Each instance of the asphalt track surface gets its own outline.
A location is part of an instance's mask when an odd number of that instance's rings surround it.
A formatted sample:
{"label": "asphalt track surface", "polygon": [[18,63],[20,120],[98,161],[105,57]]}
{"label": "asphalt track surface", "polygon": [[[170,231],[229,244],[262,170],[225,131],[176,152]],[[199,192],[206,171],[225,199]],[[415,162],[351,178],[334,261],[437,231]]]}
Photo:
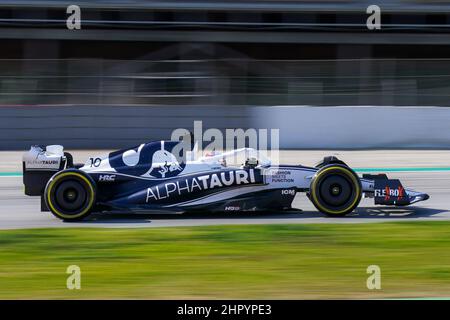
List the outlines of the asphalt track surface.
{"label": "asphalt track surface", "polygon": [[[391,221],[429,221],[450,220],[450,151],[382,151],[289,151],[282,153],[280,158],[287,164],[299,163],[311,165],[325,155],[335,154],[354,167],[364,172],[385,168],[391,178],[399,178],[405,186],[427,193],[431,196],[430,200],[405,207],[391,207],[375,206],[372,199],[363,199],[355,212],[345,218],[333,218],[327,217],[317,211],[304,194],[298,194],[292,206],[303,210],[299,212],[287,212],[241,214],[233,213],[208,215],[194,214],[185,215],[111,214],[92,214],[86,221],[67,223],[58,219],[48,212],[40,212],[40,199],[36,197],[28,197],[23,194],[22,178],[19,174],[21,152],[0,152],[0,229],[44,228],[51,227],[98,227],[121,228],[159,227],[182,226],[250,224],[295,224],[318,223],[371,223]],[[99,154],[95,152],[83,152],[76,153],[76,158],[88,154]]]}

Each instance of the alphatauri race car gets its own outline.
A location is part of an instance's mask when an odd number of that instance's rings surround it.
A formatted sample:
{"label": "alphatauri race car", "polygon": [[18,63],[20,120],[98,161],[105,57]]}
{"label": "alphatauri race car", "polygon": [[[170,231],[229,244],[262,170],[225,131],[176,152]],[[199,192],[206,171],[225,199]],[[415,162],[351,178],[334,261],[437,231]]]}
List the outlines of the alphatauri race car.
{"label": "alphatauri race car", "polygon": [[180,141],[156,141],[98,156],[90,157],[85,164],[74,164],[72,155],[58,145],[44,146],[33,146],[23,157],[23,178],[26,196],[41,196],[41,211],[50,211],[58,218],[69,221],[80,220],[95,212],[164,213],[205,212],[276,212],[294,210],[291,205],[297,192],[305,192],[316,208],[327,215],[335,217],[347,215],[358,206],[362,196],[374,198],[375,205],[403,206],[429,199],[429,195],[403,187],[398,179],[390,179],[384,174],[358,176],[347,164],[333,156],[326,157],[314,167],[298,165],[276,165],[253,149],[245,148],[220,153],[216,152],[197,158],[194,148],[180,156]]}

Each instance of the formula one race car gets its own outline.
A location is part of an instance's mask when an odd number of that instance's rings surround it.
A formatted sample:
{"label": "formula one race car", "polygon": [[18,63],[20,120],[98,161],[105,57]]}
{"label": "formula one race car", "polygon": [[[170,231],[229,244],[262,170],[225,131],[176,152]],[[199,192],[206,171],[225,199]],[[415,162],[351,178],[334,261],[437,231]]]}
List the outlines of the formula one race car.
{"label": "formula one race car", "polygon": [[47,146],[33,146],[23,157],[23,179],[26,195],[41,196],[41,211],[50,211],[58,218],[70,221],[83,219],[92,212],[173,213],[193,212],[260,211],[279,211],[292,210],[291,204],[297,192],[305,192],[317,209],[330,216],[343,216],[353,211],[358,205],[362,196],[374,198],[375,204],[402,206],[429,199],[428,195],[403,187],[399,180],[387,178],[385,174],[358,176],[350,167],[335,157],[326,157],[315,167],[284,165],[274,165],[254,149],[246,148],[220,153],[214,153],[198,158],[194,149],[184,152],[180,157],[180,142],[158,141],[140,145],[136,147],[112,152],[104,156],[90,157],[84,165],[74,165],[72,156],[57,145]]}

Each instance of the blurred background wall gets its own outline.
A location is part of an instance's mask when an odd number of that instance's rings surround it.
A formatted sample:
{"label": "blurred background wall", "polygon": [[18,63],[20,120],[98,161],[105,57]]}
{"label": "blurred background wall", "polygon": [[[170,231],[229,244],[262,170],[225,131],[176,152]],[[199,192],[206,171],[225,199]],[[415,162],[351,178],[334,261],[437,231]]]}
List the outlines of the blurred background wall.
{"label": "blurred background wall", "polygon": [[62,144],[70,148],[117,148],[155,139],[168,139],[173,128],[192,128],[194,120],[203,120],[205,128],[279,128],[282,148],[448,148],[450,144],[449,106],[450,80],[450,2],[434,0],[402,0],[380,1],[382,30],[369,31],[366,27],[366,9],[372,1],[245,1],[133,1],[129,0],[80,2],[82,30],[66,30],[67,1],[34,1],[0,1],[0,149],[21,149],[33,144]]}

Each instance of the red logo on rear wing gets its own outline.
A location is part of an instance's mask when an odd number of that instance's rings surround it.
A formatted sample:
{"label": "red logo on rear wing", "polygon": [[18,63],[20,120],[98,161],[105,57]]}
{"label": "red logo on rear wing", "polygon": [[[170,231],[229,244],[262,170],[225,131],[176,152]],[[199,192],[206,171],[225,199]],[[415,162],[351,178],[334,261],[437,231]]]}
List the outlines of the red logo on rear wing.
{"label": "red logo on rear wing", "polygon": [[391,204],[395,205],[400,202],[401,204],[405,201],[409,201],[408,196],[404,188],[398,179],[376,179],[374,188],[375,204]]}

